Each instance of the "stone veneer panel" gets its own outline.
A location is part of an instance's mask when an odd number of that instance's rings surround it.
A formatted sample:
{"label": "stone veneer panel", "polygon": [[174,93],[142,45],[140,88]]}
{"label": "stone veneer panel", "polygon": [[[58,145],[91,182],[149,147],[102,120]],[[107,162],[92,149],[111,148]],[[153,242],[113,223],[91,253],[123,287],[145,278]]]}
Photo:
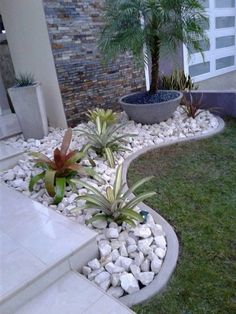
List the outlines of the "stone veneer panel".
{"label": "stone veneer panel", "polygon": [[63,101],[68,124],[73,126],[85,118],[84,113],[90,108],[98,106],[114,108],[118,108],[117,98],[130,92],[144,88],[145,84],[144,75],[144,71],[133,66],[132,57],[126,55],[120,57],[117,61],[105,66],[99,52],[97,43],[102,25],[103,25],[102,18],[104,0],[43,0],[50,39]]}

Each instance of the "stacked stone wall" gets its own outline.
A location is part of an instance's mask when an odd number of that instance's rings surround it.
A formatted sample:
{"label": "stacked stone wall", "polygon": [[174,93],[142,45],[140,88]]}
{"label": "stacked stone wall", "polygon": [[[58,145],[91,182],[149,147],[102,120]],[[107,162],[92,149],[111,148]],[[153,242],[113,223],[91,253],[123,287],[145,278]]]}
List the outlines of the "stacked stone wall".
{"label": "stacked stone wall", "polygon": [[85,118],[85,112],[89,109],[96,107],[119,109],[117,99],[121,96],[134,91],[144,88],[145,84],[143,69],[135,67],[131,56],[127,55],[122,56],[117,60],[106,65],[104,63],[98,48],[98,40],[103,24],[103,18],[102,20],[104,0],[44,0],[45,14],[56,68],[67,120],[69,125],[73,126]]}

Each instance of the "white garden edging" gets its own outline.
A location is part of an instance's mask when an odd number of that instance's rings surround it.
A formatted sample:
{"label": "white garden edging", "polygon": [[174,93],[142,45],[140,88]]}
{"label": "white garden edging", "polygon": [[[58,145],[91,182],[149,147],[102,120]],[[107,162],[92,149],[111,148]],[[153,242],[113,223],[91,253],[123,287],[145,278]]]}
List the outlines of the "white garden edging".
{"label": "white garden edging", "polygon": [[[167,242],[167,251],[161,270],[151,283],[136,293],[119,298],[123,303],[130,307],[137,304],[141,303],[147,300],[157,294],[161,292],[165,289],[170,278],[176,266],[178,258],[179,250],[179,244],[178,239],[171,225],[159,214],[150,207],[143,203],[139,205],[140,209],[148,211],[153,217],[156,223],[161,224],[165,233]],[[207,134],[205,134],[185,139],[176,140],[171,142],[144,148],[137,152],[133,154],[124,161],[123,166],[123,179],[127,189],[127,176],[129,167],[132,162],[136,159],[150,151],[182,142],[189,141],[198,140],[210,137],[219,133],[223,131],[225,124],[223,120],[219,117],[217,117],[219,123],[218,127]]]}
{"label": "white garden edging", "polygon": [[[117,160],[124,163],[124,177],[125,179],[130,162],[139,156],[150,150],[182,141],[204,138],[215,134],[222,130],[224,126],[223,120],[215,117],[206,111],[200,114],[196,120],[186,118],[180,109],[175,114],[174,118],[158,125],[148,126],[137,124],[131,121],[123,131],[131,133],[136,132],[139,136],[131,138],[128,146],[132,151],[131,156],[129,152],[115,155]],[[178,240],[171,226],[158,214],[142,203],[141,209],[148,209],[156,222],[161,224],[166,235],[167,245],[168,249],[160,271],[153,281],[146,287],[131,295],[127,295],[119,299],[129,306],[142,302],[163,289],[168,281],[175,267],[178,256]],[[31,195],[27,188],[29,178],[31,173],[36,174],[38,170],[34,170],[26,155],[25,160],[21,160],[18,166],[11,170],[0,175],[6,183],[34,199],[66,215],[70,215],[73,208],[81,204],[75,200],[77,195],[69,191],[63,201],[59,206],[49,205],[50,199],[39,184],[38,191],[34,191]],[[25,142],[18,137],[18,143],[31,150],[41,151],[51,157],[52,149],[59,145],[61,141],[63,130],[54,130],[51,134],[41,141],[31,139]],[[115,171],[116,170],[108,168],[104,160],[97,158],[96,154],[92,153],[92,157],[96,159],[97,164],[96,169],[109,184],[113,184]],[[77,221],[84,224],[84,220],[90,218],[93,213],[92,211],[81,212]],[[79,148],[86,142],[82,139],[74,138],[71,149]],[[81,188],[77,191],[80,195],[87,192]],[[98,187],[103,191],[105,187],[104,185]],[[91,182],[96,185],[98,183]],[[100,231],[101,234],[105,231]]]}

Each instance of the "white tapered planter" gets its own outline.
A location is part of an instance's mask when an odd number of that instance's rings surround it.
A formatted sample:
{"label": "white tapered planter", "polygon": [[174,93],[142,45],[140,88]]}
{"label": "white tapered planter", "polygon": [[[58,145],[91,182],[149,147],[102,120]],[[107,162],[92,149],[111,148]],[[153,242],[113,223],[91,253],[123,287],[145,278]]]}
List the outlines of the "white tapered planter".
{"label": "white tapered planter", "polygon": [[45,105],[44,99],[40,83],[36,83],[32,85],[21,87],[16,86],[8,89],[9,97],[10,95],[11,100],[25,139],[31,138],[40,139],[48,134],[48,123],[46,114]]}

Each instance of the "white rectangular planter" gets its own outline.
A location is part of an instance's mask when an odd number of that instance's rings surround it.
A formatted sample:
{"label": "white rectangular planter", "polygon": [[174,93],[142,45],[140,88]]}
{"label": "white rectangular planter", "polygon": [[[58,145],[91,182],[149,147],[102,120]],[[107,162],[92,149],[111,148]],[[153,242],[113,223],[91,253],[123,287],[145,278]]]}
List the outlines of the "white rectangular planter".
{"label": "white rectangular planter", "polygon": [[15,110],[20,125],[25,139],[31,138],[40,139],[48,134],[48,123],[45,108],[45,104],[40,84],[36,82],[36,84],[28,86],[20,87],[13,87],[8,89],[8,92]]}

